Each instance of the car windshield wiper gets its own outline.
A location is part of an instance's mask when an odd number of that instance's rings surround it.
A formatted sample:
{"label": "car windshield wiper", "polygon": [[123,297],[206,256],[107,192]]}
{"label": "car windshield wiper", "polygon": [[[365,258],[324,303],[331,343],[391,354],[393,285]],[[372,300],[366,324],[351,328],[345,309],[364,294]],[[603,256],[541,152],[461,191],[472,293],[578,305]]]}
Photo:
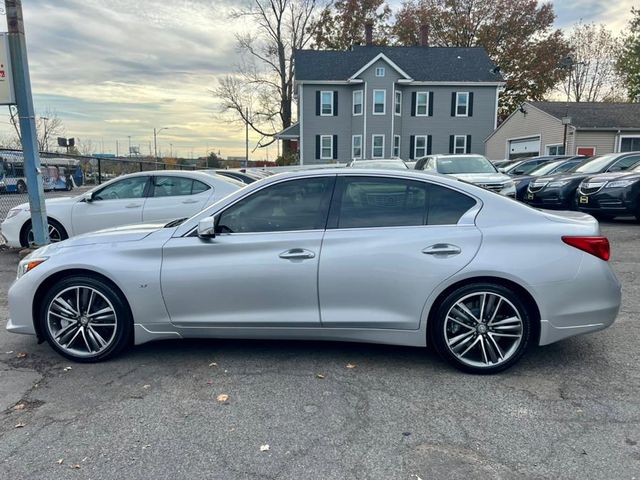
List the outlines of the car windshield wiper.
{"label": "car windshield wiper", "polygon": [[180,225],[185,221],[186,221],[188,217],[183,217],[185,218],[180,218],[172,221],[168,223],[164,226],[164,228],[168,228],[175,227]]}

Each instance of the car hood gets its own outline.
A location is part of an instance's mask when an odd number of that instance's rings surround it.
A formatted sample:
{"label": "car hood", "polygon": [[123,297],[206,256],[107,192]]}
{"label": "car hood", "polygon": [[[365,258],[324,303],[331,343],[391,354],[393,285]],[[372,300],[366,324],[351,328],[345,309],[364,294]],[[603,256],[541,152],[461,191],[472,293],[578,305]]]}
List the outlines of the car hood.
{"label": "car hood", "polygon": [[59,243],[60,247],[70,247],[93,244],[102,244],[137,241],[141,240],[158,230],[164,228],[165,223],[154,223],[152,224],[143,224],[129,225],[92,232],[79,235]]}
{"label": "car hood", "polygon": [[[60,197],[45,199],[45,205],[48,206],[69,205],[75,203],[79,197],[68,196],[66,197]],[[30,206],[28,202],[17,205],[15,208],[19,208],[25,210],[29,210]]]}
{"label": "car hood", "polygon": [[497,173],[464,173],[460,174],[450,174],[448,175],[470,183],[500,183],[505,182],[511,180],[511,177],[505,174]]}
{"label": "car hood", "polygon": [[571,174],[564,174],[541,176],[537,177],[532,183],[539,184],[544,184],[555,181],[565,180],[574,181],[578,181],[582,180],[593,174],[576,173]]}
{"label": "car hood", "polygon": [[640,180],[640,172],[632,171],[634,172],[615,172],[596,175],[589,177],[585,182],[605,182],[615,180]]}

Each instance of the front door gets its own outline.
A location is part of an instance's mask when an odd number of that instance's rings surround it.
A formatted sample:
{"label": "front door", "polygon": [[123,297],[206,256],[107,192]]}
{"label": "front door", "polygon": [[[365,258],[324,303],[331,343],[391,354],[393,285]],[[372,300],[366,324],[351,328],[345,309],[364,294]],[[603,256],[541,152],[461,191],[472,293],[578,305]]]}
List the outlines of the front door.
{"label": "front door", "polygon": [[327,231],[324,237],[319,269],[319,292],[322,323],[323,327],[410,329],[418,329],[426,300],[438,285],[463,268],[473,259],[481,244],[481,234],[472,221],[465,225],[457,225],[462,216],[477,203],[474,199],[455,190],[426,182],[397,178],[345,176],[338,179]]}
{"label": "front door", "polygon": [[132,176],[111,183],[98,190],[93,194],[92,201],[88,202],[84,201],[77,202],[73,207],[72,214],[72,224],[75,235],[102,229],[132,224],[141,223],[146,192],[148,188],[149,176]]}
{"label": "front door", "polygon": [[217,233],[215,238],[207,239],[191,236],[173,238],[164,246],[161,279],[163,296],[173,324],[183,327],[214,326],[265,327],[320,326],[317,284],[318,266],[320,252],[335,176],[288,180],[268,186],[250,194],[225,209],[217,217]]}

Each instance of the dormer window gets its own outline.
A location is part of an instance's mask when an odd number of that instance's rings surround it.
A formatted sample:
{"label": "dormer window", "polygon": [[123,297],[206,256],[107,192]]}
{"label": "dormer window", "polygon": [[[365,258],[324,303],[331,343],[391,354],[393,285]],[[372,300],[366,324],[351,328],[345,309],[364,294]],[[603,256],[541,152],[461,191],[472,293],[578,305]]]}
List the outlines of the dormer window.
{"label": "dormer window", "polygon": [[378,77],[384,77],[385,75],[385,68],[383,67],[377,67],[375,70],[375,76]]}

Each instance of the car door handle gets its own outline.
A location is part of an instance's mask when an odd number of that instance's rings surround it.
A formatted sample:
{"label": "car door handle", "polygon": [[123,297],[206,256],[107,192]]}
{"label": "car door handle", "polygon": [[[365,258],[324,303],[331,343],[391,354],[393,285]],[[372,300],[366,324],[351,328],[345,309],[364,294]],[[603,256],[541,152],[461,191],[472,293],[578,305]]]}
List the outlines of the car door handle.
{"label": "car door handle", "polygon": [[189,199],[191,200],[185,200],[181,202],[184,204],[191,204],[198,203],[198,201],[197,200]]}
{"label": "car door handle", "polygon": [[141,204],[137,204],[131,203],[133,204],[129,204],[124,207],[126,208],[137,208],[141,207]]}
{"label": "car door handle", "polygon": [[283,259],[310,259],[315,257],[315,253],[311,251],[304,249],[298,248],[294,248],[281,253],[279,257]]}
{"label": "car door handle", "polygon": [[461,248],[455,245],[449,244],[434,244],[434,245],[427,247],[422,250],[422,253],[429,255],[456,255],[461,253]]}

